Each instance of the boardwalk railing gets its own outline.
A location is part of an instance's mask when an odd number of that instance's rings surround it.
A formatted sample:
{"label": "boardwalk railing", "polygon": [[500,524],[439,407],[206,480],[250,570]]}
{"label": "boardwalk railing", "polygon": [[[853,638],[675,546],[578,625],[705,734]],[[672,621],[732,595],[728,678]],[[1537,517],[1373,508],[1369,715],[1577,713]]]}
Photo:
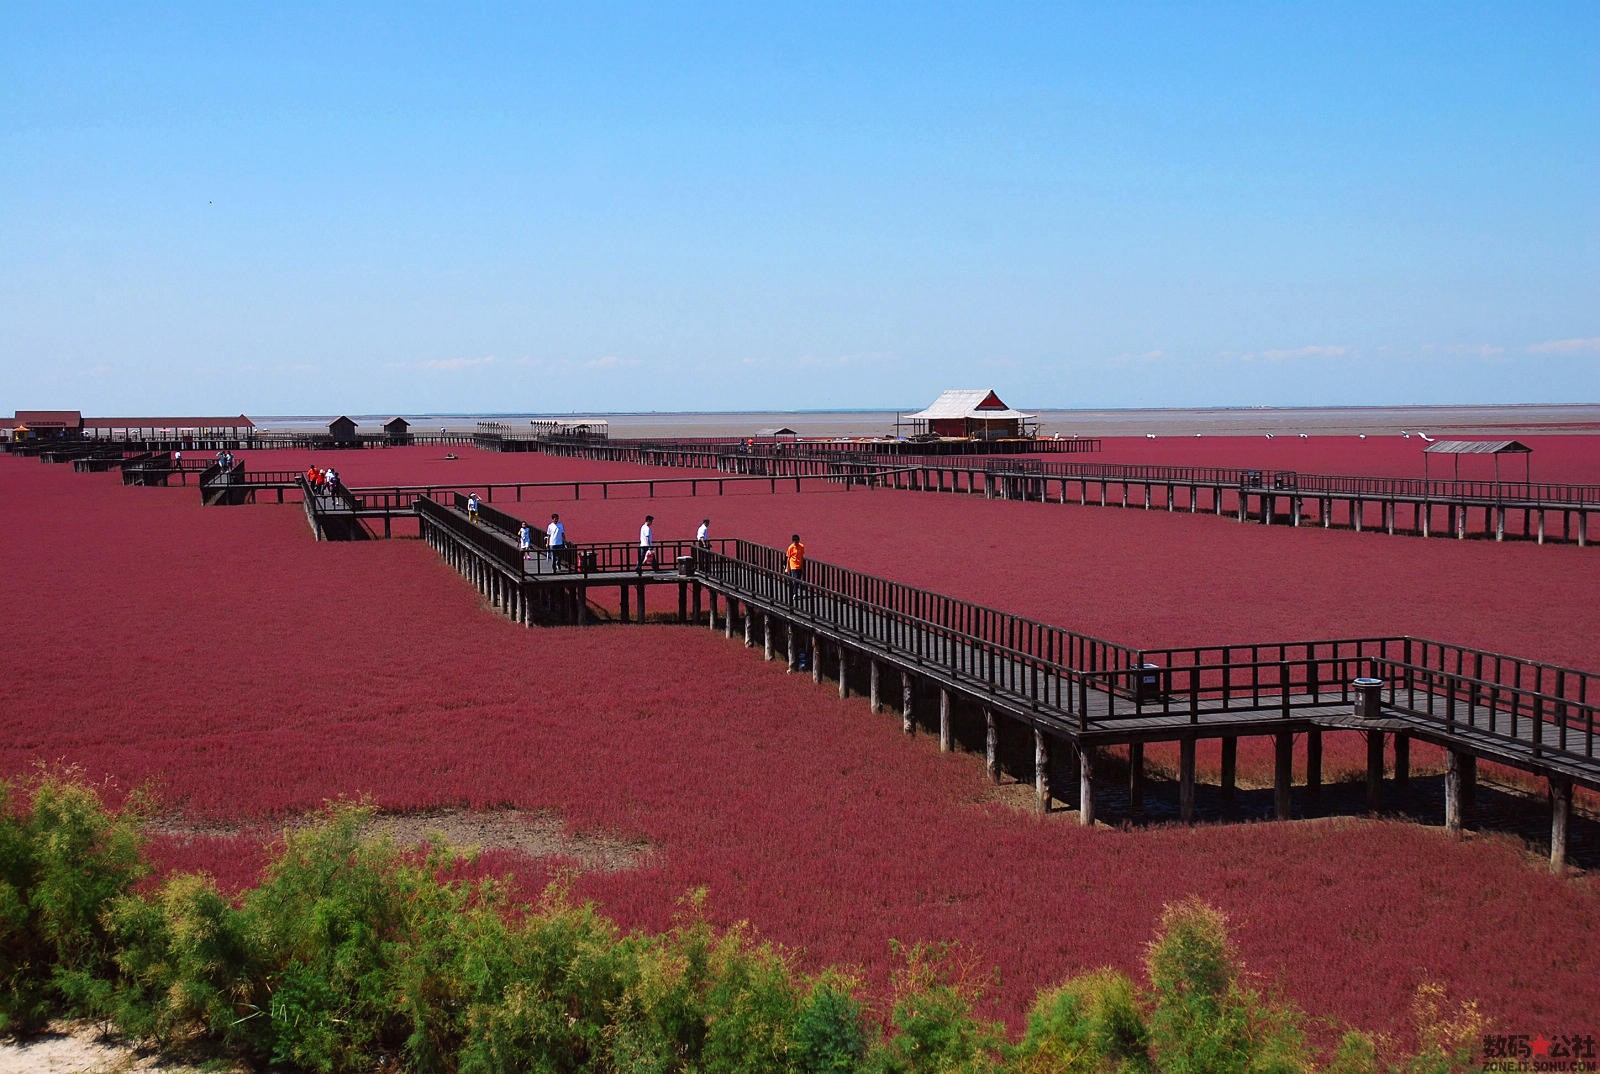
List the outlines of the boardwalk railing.
{"label": "boardwalk railing", "polygon": [[1437,730],[1454,737],[1470,733],[1503,743],[1531,747],[1532,757],[1591,763],[1597,760],[1597,706],[1568,697],[1444,671],[1430,666],[1384,661],[1375,667],[1384,683],[1384,698],[1390,709],[1432,722]]}
{"label": "boardwalk railing", "polygon": [[1385,716],[1414,723],[1416,731],[1475,746],[1506,762],[1541,770],[1558,760],[1562,771],[1592,785],[1600,785],[1595,727],[1600,676],[1491,652],[1407,637],[1380,637],[1140,650],[825,563],[808,561],[803,582],[785,575],[783,550],[738,540],[730,553],[695,552],[696,572],[717,588],[795,622],[959,684],[1039,721],[1081,733],[1115,734],[1118,721],[1169,718],[1155,733],[1175,733],[1181,725],[1229,726],[1248,714],[1279,714],[1285,721],[1358,711],[1358,678],[1381,683]]}

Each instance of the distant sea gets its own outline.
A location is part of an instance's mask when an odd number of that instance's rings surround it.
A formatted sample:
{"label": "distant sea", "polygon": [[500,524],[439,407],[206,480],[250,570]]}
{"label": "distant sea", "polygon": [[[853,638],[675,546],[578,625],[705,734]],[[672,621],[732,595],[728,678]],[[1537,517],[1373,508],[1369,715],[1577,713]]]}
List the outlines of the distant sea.
{"label": "distant sea", "polygon": [[[1258,435],[1265,432],[1327,435],[1421,431],[1432,433],[1528,435],[1537,432],[1600,433],[1600,404],[1521,404],[1496,406],[1469,406],[1039,410],[1035,411],[1041,435],[1112,437],[1156,434]],[[908,435],[915,431],[904,418],[915,410],[848,410],[832,411],[568,413],[459,413],[351,415],[361,433],[376,433],[395,416],[406,418],[414,432],[438,431],[472,432],[480,422],[493,421],[520,431],[535,419],[602,419],[609,423],[611,437],[740,437],[778,428],[792,429],[801,437],[877,436]],[[272,431],[324,431],[335,415],[251,416],[259,428]]]}

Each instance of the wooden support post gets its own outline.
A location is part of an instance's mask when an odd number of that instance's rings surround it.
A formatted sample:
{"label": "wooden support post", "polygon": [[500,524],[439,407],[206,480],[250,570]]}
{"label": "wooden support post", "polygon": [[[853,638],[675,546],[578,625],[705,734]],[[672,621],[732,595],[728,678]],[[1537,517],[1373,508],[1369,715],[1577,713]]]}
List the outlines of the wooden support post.
{"label": "wooden support post", "polygon": [[1050,754],[1048,741],[1043,731],[1036,727],[1034,731],[1035,755],[1034,764],[1036,803],[1040,813],[1049,813],[1051,796],[1050,777]]}
{"label": "wooden support post", "polygon": [[822,678],[821,657],[822,653],[821,640],[819,635],[812,633],[810,641],[810,666],[812,678],[815,684],[821,684]]}
{"label": "wooden support post", "polygon": [[621,619],[627,623],[631,618],[629,587],[625,584],[619,586],[620,600],[620,609]]}
{"label": "wooden support post", "polygon": [[1382,807],[1382,781],[1384,773],[1384,732],[1379,729],[1366,730],[1367,746],[1366,802],[1369,811],[1376,812]]}
{"label": "wooden support post", "polygon": [[1315,729],[1307,731],[1306,752],[1306,787],[1308,795],[1314,800],[1320,798],[1322,786],[1322,762],[1323,752],[1322,731]]}
{"label": "wooden support post", "polygon": [[744,643],[746,648],[752,648],[754,644],[753,629],[753,616],[751,607],[747,604],[744,606],[743,625]]}
{"label": "wooden support post", "polygon": [[1393,744],[1394,754],[1394,781],[1397,789],[1403,791],[1409,787],[1410,765],[1410,735],[1405,732],[1395,732]]}
{"label": "wooden support post", "polygon": [[880,662],[874,658],[869,660],[869,710],[874,713],[880,713],[882,709],[880,690]]}
{"label": "wooden support post", "polygon": [[950,691],[942,686],[939,691],[939,708],[940,752],[950,752],[952,748],[951,705]]}
{"label": "wooden support post", "polygon": [[[692,621],[698,623],[702,613],[702,586],[696,581],[693,585],[693,596]],[[710,628],[715,631],[715,612],[714,607],[710,619]]]}
{"label": "wooden support post", "polygon": [[901,671],[902,703],[901,707],[903,732],[908,735],[914,734],[915,728],[913,705],[914,684],[910,672]]}
{"label": "wooden support post", "polygon": [[1564,873],[1566,865],[1569,823],[1572,809],[1572,780],[1567,776],[1551,775],[1549,779],[1550,796],[1552,811],[1550,865],[1551,871],[1559,874]]}
{"label": "wooden support post", "polygon": [[1080,824],[1084,826],[1092,826],[1095,822],[1095,806],[1093,790],[1094,748],[1079,746],[1078,751],[1079,783],[1079,802]]}
{"label": "wooden support post", "polygon": [[708,629],[714,632],[717,630],[719,614],[719,593],[715,590],[709,590],[709,608]]}
{"label": "wooden support post", "polygon": [[1274,809],[1277,820],[1289,820],[1291,813],[1291,797],[1293,762],[1293,734],[1286,731],[1279,731],[1275,737],[1274,796]]}
{"label": "wooden support post", "polygon": [[1193,823],[1195,815],[1196,777],[1196,742],[1192,737],[1183,739],[1180,743],[1180,766],[1179,797],[1180,819],[1186,824]]}
{"label": "wooden support post", "polygon": [[796,634],[793,622],[785,622],[785,648],[786,672],[793,672],[798,665],[798,652],[796,646]]}
{"label": "wooden support post", "polygon": [[840,699],[845,699],[849,697],[848,678],[848,649],[841,643],[838,648],[838,687]]}
{"label": "wooden support post", "polygon": [[637,621],[642,624],[646,622],[646,608],[645,585],[642,581],[637,584]]}
{"label": "wooden support post", "polygon": [[998,729],[995,715],[992,709],[984,707],[983,712],[986,730],[985,739],[985,765],[987,774],[991,783],[998,784],[1000,780],[1000,773],[998,757]]}
{"label": "wooden support post", "polygon": [[1235,815],[1237,806],[1237,765],[1238,739],[1230,736],[1221,741],[1220,795],[1224,816],[1231,817]]}
{"label": "wooden support post", "polygon": [[1462,804],[1462,753],[1450,749],[1447,753],[1447,767],[1445,777],[1445,800],[1444,804],[1445,828],[1448,835],[1457,836],[1461,835],[1463,814]]}
{"label": "wooden support post", "polygon": [[762,626],[764,653],[764,659],[769,662],[775,658],[775,652],[772,625],[772,616],[766,612],[762,612]]}
{"label": "wooden support post", "polygon": [[1144,765],[1144,743],[1134,742],[1129,745],[1128,765],[1129,773],[1129,804],[1130,814],[1135,817],[1143,816],[1143,796],[1145,776]]}

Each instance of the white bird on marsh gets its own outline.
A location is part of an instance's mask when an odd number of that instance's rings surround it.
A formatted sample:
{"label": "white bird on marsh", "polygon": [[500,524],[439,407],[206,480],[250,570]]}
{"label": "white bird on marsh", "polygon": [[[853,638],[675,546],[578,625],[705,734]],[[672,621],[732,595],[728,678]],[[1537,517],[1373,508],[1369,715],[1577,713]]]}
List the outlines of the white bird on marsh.
{"label": "white bird on marsh", "polygon": [[1426,434],[1419,431],[1417,435],[1426,443],[1431,443],[1435,442],[1435,438],[1428,437]]}

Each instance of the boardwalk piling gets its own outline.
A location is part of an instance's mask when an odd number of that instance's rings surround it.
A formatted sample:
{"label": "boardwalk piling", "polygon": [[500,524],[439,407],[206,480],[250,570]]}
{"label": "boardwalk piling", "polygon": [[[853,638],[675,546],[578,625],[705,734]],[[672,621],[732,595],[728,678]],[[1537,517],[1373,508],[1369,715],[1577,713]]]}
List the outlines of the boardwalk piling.
{"label": "boardwalk piling", "polygon": [[983,710],[986,728],[985,747],[985,759],[986,769],[991,783],[999,784],[1000,776],[998,757],[998,729],[995,715],[992,709],[985,706]]}
{"label": "boardwalk piling", "polygon": [[915,728],[913,704],[914,684],[911,674],[903,671],[901,675],[902,697],[902,729],[905,734],[910,735],[915,733]]}
{"label": "boardwalk piling", "polygon": [[1376,812],[1382,808],[1382,781],[1384,773],[1384,732],[1380,729],[1371,729],[1366,731],[1367,742],[1366,803],[1369,811]]}
{"label": "boardwalk piling", "polygon": [[1233,816],[1236,811],[1237,763],[1238,741],[1234,736],[1221,740],[1220,793],[1224,816]]}
{"label": "boardwalk piling", "polygon": [[1051,796],[1050,777],[1050,753],[1048,740],[1042,729],[1036,727],[1034,731],[1035,753],[1034,763],[1036,804],[1041,813],[1049,813]]}
{"label": "boardwalk piling", "polygon": [[1278,732],[1275,738],[1274,803],[1275,815],[1278,820],[1289,820],[1291,813],[1291,796],[1293,761],[1293,735],[1289,732]]}
{"label": "boardwalk piling", "polygon": [[939,691],[939,736],[941,752],[950,752],[952,747],[951,714],[951,703],[950,694],[947,688],[941,687]]}
{"label": "boardwalk piling", "polygon": [[1095,806],[1093,790],[1094,748],[1079,747],[1078,752],[1079,782],[1079,803],[1080,825],[1091,826],[1095,823]]}
{"label": "boardwalk piling", "polygon": [[1196,740],[1191,736],[1183,739],[1180,743],[1180,772],[1179,787],[1180,817],[1184,824],[1193,824],[1195,816],[1196,782]]}
{"label": "boardwalk piling", "polygon": [[1568,830],[1572,807],[1572,781],[1568,777],[1553,775],[1549,777],[1549,790],[1552,812],[1550,865],[1551,871],[1559,874],[1565,871],[1567,854]]}
{"label": "boardwalk piling", "polygon": [[1129,745],[1128,763],[1129,775],[1129,808],[1131,816],[1138,817],[1143,814],[1144,765],[1144,743],[1134,742]]}

